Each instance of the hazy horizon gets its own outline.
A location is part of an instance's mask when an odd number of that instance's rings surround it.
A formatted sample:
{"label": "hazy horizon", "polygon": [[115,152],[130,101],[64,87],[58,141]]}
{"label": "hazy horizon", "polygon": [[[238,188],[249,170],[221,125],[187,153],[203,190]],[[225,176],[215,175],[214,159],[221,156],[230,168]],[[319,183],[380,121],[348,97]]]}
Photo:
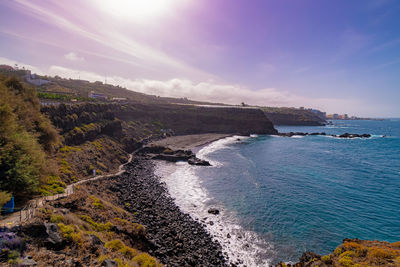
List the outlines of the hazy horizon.
{"label": "hazy horizon", "polygon": [[94,0],[61,2],[53,0],[28,1],[24,0],[13,0],[0,2],[0,64],[18,64],[41,74],[93,81],[107,79],[107,83],[123,86],[135,91],[168,97],[186,97],[194,100],[235,104],[243,102],[254,105],[267,106],[307,107],[320,109],[329,113],[337,113],[368,117],[399,118],[400,114],[399,100],[400,68],[400,21],[396,15],[400,9],[400,3],[394,0],[340,1],[322,3],[316,0],[287,1],[283,2],[255,0],[251,2],[243,0],[233,2],[226,0],[213,1],[167,0],[105,0],[100,3]]}

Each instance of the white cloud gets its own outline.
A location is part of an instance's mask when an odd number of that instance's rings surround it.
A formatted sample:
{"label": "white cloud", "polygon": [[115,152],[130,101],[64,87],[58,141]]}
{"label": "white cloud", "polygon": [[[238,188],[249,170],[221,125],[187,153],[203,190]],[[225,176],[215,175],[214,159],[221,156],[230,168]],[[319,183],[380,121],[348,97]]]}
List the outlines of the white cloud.
{"label": "white cloud", "polygon": [[65,53],[64,58],[71,61],[85,61],[85,59],[84,58],[79,56],[75,53],[73,52],[71,52],[66,54]]}

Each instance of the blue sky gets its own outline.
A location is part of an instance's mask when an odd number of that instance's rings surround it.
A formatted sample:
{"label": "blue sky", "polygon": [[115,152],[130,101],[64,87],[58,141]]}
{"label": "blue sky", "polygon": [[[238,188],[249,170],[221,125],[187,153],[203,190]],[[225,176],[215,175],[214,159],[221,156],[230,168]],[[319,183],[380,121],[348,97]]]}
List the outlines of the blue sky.
{"label": "blue sky", "polygon": [[109,83],[120,84],[130,89],[146,93],[236,104],[243,101],[251,104],[273,106],[302,106],[319,108],[328,112],[345,113],[362,116],[389,117],[400,117],[400,50],[400,2],[395,0],[333,1],[303,0],[274,1],[260,0],[205,0],[201,1],[185,0],[105,0],[100,2],[93,0],[60,2],[55,0],[12,0],[0,2],[0,63],[19,64],[30,68],[39,73],[92,80],[104,80],[106,75]]}

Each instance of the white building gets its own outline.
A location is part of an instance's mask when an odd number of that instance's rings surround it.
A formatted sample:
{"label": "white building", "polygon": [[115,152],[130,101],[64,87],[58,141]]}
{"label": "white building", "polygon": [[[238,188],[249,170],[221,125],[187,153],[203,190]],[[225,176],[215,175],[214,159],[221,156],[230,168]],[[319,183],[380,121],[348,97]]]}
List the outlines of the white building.
{"label": "white building", "polygon": [[97,93],[93,91],[91,91],[90,93],[89,91],[88,97],[90,98],[99,99],[103,99],[107,100],[108,98],[108,96],[102,93]]}
{"label": "white building", "polygon": [[31,71],[27,69],[25,77],[27,82],[33,84],[37,86],[39,86],[50,83],[50,81],[38,78],[37,78],[36,74],[31,74]]}

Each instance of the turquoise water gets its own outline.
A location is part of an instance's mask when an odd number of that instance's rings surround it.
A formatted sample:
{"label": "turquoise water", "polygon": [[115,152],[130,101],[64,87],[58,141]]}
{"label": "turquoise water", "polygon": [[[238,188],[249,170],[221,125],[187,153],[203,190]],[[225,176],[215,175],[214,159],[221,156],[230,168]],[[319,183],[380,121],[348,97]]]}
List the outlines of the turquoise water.
{"label": "turquoise water", "polygon": [[305,132],[324,132],[333,134],[352,133],[370,133],[374,137],[369,139],[342,139],[320,136],[310,136],[294,138],[267,136],[237,140],[206,153],[206,157],[219,166],[209,168],[196,168],[195,172],[212,203],[219,203],[229,212],[235,215],[238,223],[244,230],[255,232],[269,247],[259,253],[273,263],[281,260],[288,261],[296,261],[304,251],[311,250],[321,254],[329,253],[346,238],[373,239],[392,242],[400,240],[400,120],[393,119],[382,121],[335,121],[333,126],[319,127],[277,127],[280,132],[298,131]]}

